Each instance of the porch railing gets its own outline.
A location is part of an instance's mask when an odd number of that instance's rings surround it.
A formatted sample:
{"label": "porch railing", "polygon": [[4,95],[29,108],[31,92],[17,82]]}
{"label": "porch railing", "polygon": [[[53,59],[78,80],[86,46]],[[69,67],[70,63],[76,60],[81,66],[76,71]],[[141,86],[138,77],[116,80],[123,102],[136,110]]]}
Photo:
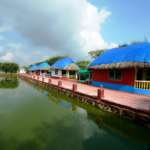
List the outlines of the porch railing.
{"label": "porch railing", "polygon": [[150,90],[150,81],[142,81],[136,80],[135,83],[134,87],[135,86],[137,88],[143,89]]}
{"label": "porch railing", "polygon": [[76,75],[69,75],[69,78],[74,79],[76,79]]}

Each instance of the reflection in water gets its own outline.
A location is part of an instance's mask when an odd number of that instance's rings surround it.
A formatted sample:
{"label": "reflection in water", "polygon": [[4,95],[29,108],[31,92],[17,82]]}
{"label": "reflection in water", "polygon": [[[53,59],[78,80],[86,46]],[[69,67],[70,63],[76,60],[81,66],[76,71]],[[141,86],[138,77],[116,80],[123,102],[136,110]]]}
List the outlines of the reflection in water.
{"label": "reflection in water", "polygon": [[0,77],[0,88],[17,88],[19,83],[18,84],[18,80],[17,77],[12,77],[14,78],[10,77]]}
{"label": "reflection in water", "polygon": [[[107,150],[111,149],[118,150],[148,150],[149,145],[150,141],[149,134],[149,129],[142,127],[140,127],[125,120],[119,119],[114,117],[110,114],[102,112],[88,105],[81,104],[74,100],[74,101],[64,95],[60,95],[54,91],[50,91],[37,87],[39,86],[34,87],[22,81],[21,81],[18,87],[14,90],[4,90],[2,93],[0,89],[0,122],[1,120],[0,129],[0,150],[96,150],[103,149]],[[9,95],[7,94],[9,91]]]}

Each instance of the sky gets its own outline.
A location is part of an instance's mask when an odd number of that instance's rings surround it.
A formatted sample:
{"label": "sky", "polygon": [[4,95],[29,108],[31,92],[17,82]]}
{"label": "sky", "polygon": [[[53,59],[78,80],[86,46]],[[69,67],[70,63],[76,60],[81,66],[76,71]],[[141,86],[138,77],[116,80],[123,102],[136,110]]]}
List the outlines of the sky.
{"label": "sky", "polygon": [[28,0],[24,1],[16,0],[11,1],[9,0],[0,0],[0,61],[13,61],[22,65],[27,65],[44,60],[50,57],[58,55],[67,55],[76,59],[77,60],[85,60],[89,58],[88,53],[90,50],[105,49],[116,47],[120,44],[128,43],[134,41],[140,41],[146,39],[144,38],[150,39],[150,29],[149,31],[150,23],[150,1],[148,0],[85,0]]}

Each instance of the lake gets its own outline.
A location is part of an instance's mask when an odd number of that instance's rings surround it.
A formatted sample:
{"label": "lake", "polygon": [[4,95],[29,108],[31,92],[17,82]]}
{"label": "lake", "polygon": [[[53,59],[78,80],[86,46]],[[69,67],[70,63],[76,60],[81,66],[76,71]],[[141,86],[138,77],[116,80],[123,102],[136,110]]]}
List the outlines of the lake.
{"label": "lake", "polygon": [[139,125],[130,121],[115,116],[109,113],[104,112],[93,107],[88,104],[83,104],[76,100],[71,99],[64,95],[58,93],[52,89],[48,90],[31,83],[15,78],[6,78],[2,77],[0,80],[0,150],[135,150],[150,150],[150,129]]}

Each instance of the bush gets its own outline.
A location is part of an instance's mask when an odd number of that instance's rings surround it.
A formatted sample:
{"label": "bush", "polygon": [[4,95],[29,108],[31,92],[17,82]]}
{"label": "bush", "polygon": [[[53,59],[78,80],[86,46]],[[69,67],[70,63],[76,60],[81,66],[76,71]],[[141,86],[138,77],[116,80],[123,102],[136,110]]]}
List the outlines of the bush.
{"label": "bush", "polygon": [[16,73],[19,69],[19,68],[18,64],[14,63],[4,62],[6,63],[0,63],[0,70],[1,72],[10,73]]}
{"label": "bush", "polygon": [[79,61],[75,63],[79,66],[79,67],[85,69],[83,68],[87,68],[90,63],[90,61],[86,60],[82,60],[84,61]]}

